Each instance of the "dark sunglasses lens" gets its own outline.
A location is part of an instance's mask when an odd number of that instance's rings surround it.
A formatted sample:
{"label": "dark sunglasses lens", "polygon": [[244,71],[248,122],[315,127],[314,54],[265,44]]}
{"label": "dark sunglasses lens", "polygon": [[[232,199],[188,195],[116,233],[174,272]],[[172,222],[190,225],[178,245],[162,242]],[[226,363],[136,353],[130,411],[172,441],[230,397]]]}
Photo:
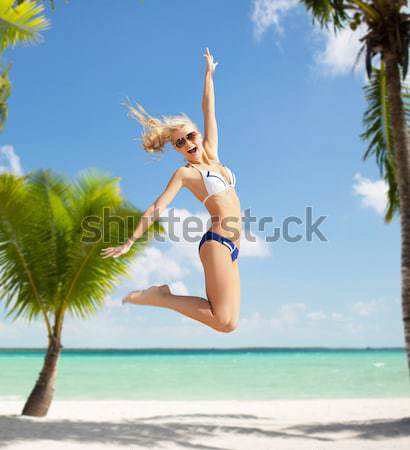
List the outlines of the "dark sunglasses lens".
{"label": "dark sunglasses lens", "polygon": [[195,138],[196,136],[196,132],[192,132],[188,134],[187,137],[190,141],[191,140]]}
{"label": "dark sunglasses lens", "polygon": [[185,143],[185,139],[183,138],[181,138],[177,140],[175,144],[177,146],[175,147],[181,148],[183,147]]}

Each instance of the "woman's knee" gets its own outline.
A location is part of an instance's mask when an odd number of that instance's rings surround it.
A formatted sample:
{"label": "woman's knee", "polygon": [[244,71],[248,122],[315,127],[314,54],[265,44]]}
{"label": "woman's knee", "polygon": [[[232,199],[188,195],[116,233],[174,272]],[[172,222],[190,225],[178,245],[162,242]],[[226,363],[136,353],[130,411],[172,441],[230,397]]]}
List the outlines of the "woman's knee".
{"label": "woman's knee", "polygon": [[238,326],[238,322],[234,320],[230,320],[224,327],[219,330],[220,331],[225,333],[229,333],[234,331],[237,327]]}
{"label": "woman's knee", "polygon": [[232,312],[228,310],[220,310],[218,311],[214,311],[214,315],[216,323],[215,329],[219,330],[217,331],[228,333],[233,331],[237,328],[239,319],[238,317],[234,316]]}

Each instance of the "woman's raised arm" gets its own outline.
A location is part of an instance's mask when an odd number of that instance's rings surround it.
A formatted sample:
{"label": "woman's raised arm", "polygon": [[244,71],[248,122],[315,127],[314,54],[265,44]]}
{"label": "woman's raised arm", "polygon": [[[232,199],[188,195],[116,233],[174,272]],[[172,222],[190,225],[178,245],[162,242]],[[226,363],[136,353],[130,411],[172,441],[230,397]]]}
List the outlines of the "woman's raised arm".
{"label": "woman's raised arm", "polygon": [[215,114],[215,99],[213,79],[213,74],[218,63],[214,63],[213,58],[207,47],[206,49],[205,57],[206,59],[206,67],[204,88],[204,92],[202,102],[202,108],[204,119],[204,136],[203,145],[209,159],[219,161],[218,154],[218,135],[217,124]]}

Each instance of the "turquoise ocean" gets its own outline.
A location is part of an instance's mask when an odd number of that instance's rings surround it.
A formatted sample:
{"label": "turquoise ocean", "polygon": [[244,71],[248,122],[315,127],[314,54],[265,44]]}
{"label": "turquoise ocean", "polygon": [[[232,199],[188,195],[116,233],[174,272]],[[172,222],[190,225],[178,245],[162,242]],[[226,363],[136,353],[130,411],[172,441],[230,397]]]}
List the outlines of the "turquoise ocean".
{"label": "turquoise ocean", "polygon": [[[288,349],[260,348],[238,349],[194,349],[78,350],[63,348],[59,362],[54,400],[257,400],[290,399],[355,398],[410,398],[410,386],[405,349]],[[0,400],[25,400],[33,388],[43,363],[45,350],[23,349],[0,349]]]}

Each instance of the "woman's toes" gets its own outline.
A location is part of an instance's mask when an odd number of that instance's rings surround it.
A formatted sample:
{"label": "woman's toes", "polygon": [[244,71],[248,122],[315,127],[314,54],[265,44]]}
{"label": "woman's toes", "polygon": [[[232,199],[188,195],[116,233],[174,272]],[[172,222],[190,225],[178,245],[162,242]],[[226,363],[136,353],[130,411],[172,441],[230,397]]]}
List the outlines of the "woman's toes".
{"label": "woman's toes", "polygon": [[145,290],[134,290],[136,291],[131,291],[127,296],[122,299],[122,304],[129,303],[137,303],[142,294]]}
{"label": "woman's toes", "polygon": [[163,285],[161,286],[152,286],[144,290],[138,290],[130,292],[123,300],[122,303],[130,303],[140,305],[155,305],[157,300],[170,293],[168,285]]}

